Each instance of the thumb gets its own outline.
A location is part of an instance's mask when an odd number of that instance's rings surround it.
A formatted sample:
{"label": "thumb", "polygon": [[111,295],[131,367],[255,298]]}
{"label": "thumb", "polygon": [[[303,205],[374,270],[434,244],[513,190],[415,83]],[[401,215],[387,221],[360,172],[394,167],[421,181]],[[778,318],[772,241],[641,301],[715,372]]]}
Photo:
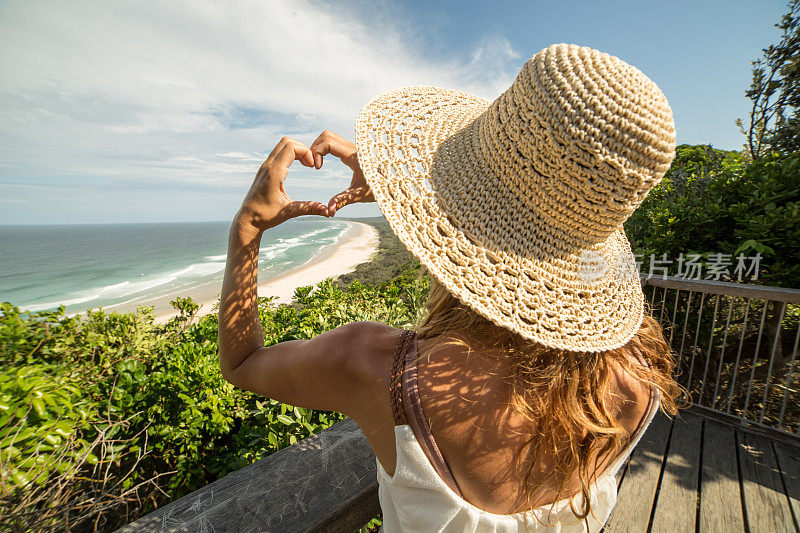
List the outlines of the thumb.
{"label": "thumb", "polygon": [[314,201],[292,201],[281,210],[286,219],[304,215],[315,215],[327,217],[329,216],[327,207],[322,203]]}
{"label": "thumb", "polygon": [[368,186],[363,186],[359,187],[352,187],[332,197],[329,202],[328,207],[334,214],[339,209],[344,206],[359,202],[370,196],[370,190]]}

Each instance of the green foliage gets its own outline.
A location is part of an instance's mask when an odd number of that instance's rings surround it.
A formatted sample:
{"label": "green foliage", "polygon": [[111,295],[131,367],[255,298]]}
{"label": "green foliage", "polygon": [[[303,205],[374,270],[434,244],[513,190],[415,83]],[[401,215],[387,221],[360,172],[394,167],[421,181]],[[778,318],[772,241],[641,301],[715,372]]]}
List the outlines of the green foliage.
{"label": "green foliage", "polygon": [[368,284],[383,284],[407,272],[413,272],[420,269],[419,261],[408,251],[391,229],[387,220],[382,217],[355,219],[355,221],[371,224],[379,233],[379,246],[378,251],[372,259],[368,262],[358,265],[354,272],[338,277],[337,282],[341,287],[345,287],[355,280]]}
{"label": "green foliage", "polygon": [[69,375],[60,374],[58,367],[47,364],[21,366],[0,375],[0,460],[3,466],[3,474],[8,476],[14,486],[24,487],[34,482],[42,486],[54,474],[73,474],[75,465],[83,461],[97,463],[97,457],[91,453],[89,443],[79,438],[66,454],[61,454],[59,448],[76,434],[89,427],[87,423],[96,414],[91,403],[82,397],[80,388],[73,383]]}
{"label": "green foliage", "polygon": [[[288,406],[233,387],[221,377],[217,354],[217,315],[194,317],[199,307],[188,298],[172,302],[179,314],[164,324],[155,323],[151,308],[139,308],[136,313],[120,314],[91,311],[82,317],[66,317],[63,307],[53,312],[26,313],[8,303],[0,303],[0,438],[4,439],[0,472],[0,506],[7,510],[0,519],[0,529],[62,529],[79,530],[92,528],[112,529],[163,503],[180,496],[312,434],[342,419],[342,415]],[[308,339],[340,325],[359,320],[375,320],[401,327],[416,321],[428,287],[416,268],[409,268],[388,281],[370,284],[355,280],[344,287],[333,280],[296,290],[294,303],[275,307],[272,298],[259,298],[258,309],[266,345],[293,339]]]}
{"label": "green foliage", "polygon": [[757,160],[774,150],[784,156],[800,151],[800,0],[789,0],[788,11],[775,26],[781,30],[781,40],[777,43],[769,46],[763,50],[763,57],[753,62],[753,76],[750,88],[746,91],[746,95],[753,103],[747,128],[740,119],[736,123],[747,137],[747,146],[753,159]]}
{"label": "green foliage", "polygon": [[700,256],[702,266],[707,267],[716,253],[718,261],[727,255],[735,273],[738,253],[750,257],[761,254],[757,283],[796,287],[800,281],[800,115],[800,0],[790,0],[787,12],[777,26],[782,32],[779,42],[763,50],[764,57],[753,62],[753,80],[746,94],[753,103],[747,128],[740,119],[737,123],[747,138],[747,154],[720,150],[705,145],[678,145],[676,157],[661,183],[652,190],[637,211],[626,221],[625,228],[635,251],[643,256],[642,272],[650,272],[650,257],[661,258],[665,254],[672,263],[670,274],[679,274],[677,260],[681,254]]}
{"label": "green foliage", "polygon": [[665,253],[707,251],[708,240],[704,239],[705,232],[701,231],[711,220],[725,224],[720,218],[719,210],[723,207],[718,196],[725,193],[725,186],[740,169],[741,156],[733,152],[726,152],[703,145],[679,145],[671,167],[662,180],[650,193],[639,207],[626,222],[625,229],[637,252],[645,255]]}
{"label": "green foliage", "polygon": [[731,202],[728,209],[734,221],[732,234],[726,240],[720,239],[724,246],[736,247],[735,253],[751,248],[765,256],[765,268],[759,283],[796,288],[800,282],[800,153],[789,157],[772,156],[763,158],[749,166],[744,173],[743,178],[732,185],[730,192]]}
{"label": "green foliage", "polygon": [[[675,260],[681,254],[701,254],[707,263],[711,253],[731,254],[735,266],[735,256],[741,253],[749,257],[757,252],[762,255],[757,283],[797,287],[800,274],[800,155],[782,157],[774,154],[753,163],[737,152],[728,152],[701,145],[680,145],[672,166],[660,184],[656,186],[624,225],[636,253],[646,256],[668,254],[668,258]],[[647,272],[647,260],[643,269]]]}

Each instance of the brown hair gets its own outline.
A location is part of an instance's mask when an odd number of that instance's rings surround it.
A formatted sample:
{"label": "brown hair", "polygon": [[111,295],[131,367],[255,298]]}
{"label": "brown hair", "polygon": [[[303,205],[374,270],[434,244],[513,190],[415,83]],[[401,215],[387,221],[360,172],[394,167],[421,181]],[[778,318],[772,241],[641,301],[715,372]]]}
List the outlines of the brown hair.
{"label": "brown hair", "polygon": [[[641,383],[656,387],[661,393],[661,410],[673,415],[677,412],[676,398],[683,392],[672,376],[674,362],[660,325],[647,312],[639,330],[624,347],[596,353],[578,352],[548,348],[493,323],[459,301],[431,276],[431,287],[426,305],[427,313],[414,328],[420,338],[440,337],[468,347],[469,351],[499,353],[509,363],[506,377],[510,392],[510,403],[513,409],[531,428],[531,434],[518,457],[538,458],[546,455],[554,457],[555,467],[543,480],[534,480],[534,461],[520,461],[524,472],[524,503],[531,504],[537,489],[554,476],[563,476],[555,501],[561,500],[565,484],[577,474],[581,489],[571,497],[572,510],[580,518],[585,519],[591,511],[589,490],[598,473],[591,469],[618,455],[629,442],[630,435],[616,419],[608,400],[608,388],[619,371],[628,373]],[[648,366],[633,363],[632,352],[637,352]],[[581,508],[577,510],[574,499],[579,494],[583,495]],[[536,427],[553,429],[535,432]],[[460,339],[450,336],[458,332]],[[596,462],[589,461],[594,454]]]}

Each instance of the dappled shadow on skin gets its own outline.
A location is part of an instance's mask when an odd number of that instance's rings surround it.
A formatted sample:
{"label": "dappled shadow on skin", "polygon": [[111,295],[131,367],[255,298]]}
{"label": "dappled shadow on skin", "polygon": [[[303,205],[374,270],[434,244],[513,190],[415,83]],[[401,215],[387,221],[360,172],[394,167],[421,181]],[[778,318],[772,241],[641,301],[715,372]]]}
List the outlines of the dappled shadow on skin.
{"label": "dappled shadow on skin", "polygon": [[[510,405],[511,390],[506,378],[509,363],[495,351],[470,352],[455,336],[449,340],[440,338],[419,340],[418,381],[423,410],[431,428],[432,433],[466,500],[480,509],[497,514],[511,514],[534,508],[547,507],[555,501],[568,498],[579,492],[580,484],[575,473],[570,473],[562,493],[557,492],[567,476],[556,471],[553,457],[532,457],[528,443],[531,437],[555,428],[541,428],[523,421]],[[521,483],[533,461],[534,465],[531,480],[534,485],[541,483],[527,500]],[[608,458],[600,464],[600,472],[610,462]],[[589,462],[596,460],[596,451]]]}
{"label": "dappled shadow on skin", "polygon": [[[258,261],[260,238],[253,237],[253,230],[249,228],[242,229],[235,222],[231,228],[228,246],[228,260],[222,287],[219,311],[219,346],[220,360],[223,370],[227,372],[237,367],[256,348],[263,346],[263,337],[259,322],[257,305],[258,301],[257,288]],[[292,201],[282,208],[275,219],[271,221],[272,227],[283,221],[303,215],[324,215],[328,210],[323,204],[313,201]],[[256,227],[261,227],[267,221],[255,220],[249,224]],[[246,354],[240,353],[243,349],[251,351]]]}
{"label": "dappled shadow on skin", "polygon": [[[766,431],[759,432],[702,415],[692,410],[682,410],[674,420],[659,411],[617,479],[621,480],[618,507],[626,501],[634,506],[634,511],[665,525],[680,506],[693,525],[701,507],[705,517],[719,515],[721,507],[731,514],[740,516],[740,522],[755,519],[753,509],[775,504],[791,520],[790,502],[800,496],[800,448]],[[464,347],[438,338],[419,340],[419,387],[424,411],[435,439],[467,501],[479,508],[498,514],[507,514],[550,504],[563,477],[555,477],[533,496],[532,505],[527,505],[519,483],[533,458],[521,452],[529,436],[537,434],[538,428],[524,425],[508,407],[509,386],[504,381],[505,369],[497,358],[469,351]],[[541,481],[553,468],[553,462],[540,458],[536,464],[534,481]],[[576,494],[578,487],[571,478],[568,487],[558,498],[562,499]],[[486,487],[477,492],[469,487]]]}
{"label": "dappled shadow on skin", "polygon": [[[231,232],[229,247],[229,258],[223,283],[222,293],[223,297],[220,301],[219,320],[219,347],[220,361],[224,370],[237,366],[242,361],[232,361],[228,359],[234,348],[245,345],[263,346],[263,338],[259,322],[257,306],[257,277],[259,246],[259,239],[243,245],[233,228]],[[233,261],[229,260],[232,253],[236,256]]]}
{"label": "dappled shadow on skin", "polygon": [[[514,450],[521,450],[528,438],[529,431],[513,422],[508,406],[509,388],[502,377],[497,362],[476,353],[466,353],[464,348],[438,340],[419,340],[418,380],[423,411],[430,424],[431,431],[466,500],[487,511],[505,514],[526,508],[524,496],[519,493],[519,480],[523,475],[521,462]],[[479,483],[480,478],[492,486],[488,497],[477,494],[470,487]],[[455,455],[461,458],[458,462],[450,461]]]}

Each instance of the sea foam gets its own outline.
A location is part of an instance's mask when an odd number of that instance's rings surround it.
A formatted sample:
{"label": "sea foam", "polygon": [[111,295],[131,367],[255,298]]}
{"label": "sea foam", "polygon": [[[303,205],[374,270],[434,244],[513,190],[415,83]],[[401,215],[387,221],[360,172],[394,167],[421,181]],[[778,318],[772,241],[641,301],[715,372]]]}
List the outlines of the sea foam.
{"label": "sea foam", "polygon": [[[191,264],[179,269],[136,279],[129,279],[102,286],[65,294],[61,298],[43,302],[32,302],[19,308],[32,312],[38,312],[56,308],[61,305],[66,307],[94,302],[108,308],[116,307],[140,300],[146,301],[159,294],[163,295],[181,287],[190,286],[206,278],[217,275],[225,269],[227,255],[209,255],[204,257],[205,261]],[[342,229],[334,233],[336,226],[329,226],[307,232],[295,237],[279,237],[272,244],[259,248],[259,264],[269,263],[270,268],[290,267],[294,260],[286,259],[276,262],[276,258],[284,254],[289,250],[299,245],[322,245],[336,243],[348,229],[350,224],[345,224]],[[312,253],[312,259],[320,252],[321,248]],[[322,238],[315,239],[318,235],[325,234]]]}

